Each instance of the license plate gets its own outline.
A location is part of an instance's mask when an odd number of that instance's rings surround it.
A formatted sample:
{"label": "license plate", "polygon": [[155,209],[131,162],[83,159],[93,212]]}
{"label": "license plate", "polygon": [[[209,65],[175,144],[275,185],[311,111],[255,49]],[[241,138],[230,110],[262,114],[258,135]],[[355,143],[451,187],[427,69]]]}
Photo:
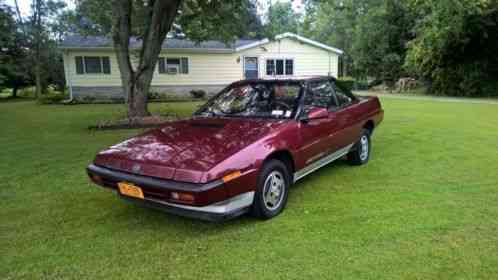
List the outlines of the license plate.
{"label": "license plate", "polygon": [[144,199],[144,196],[141,188],[133,185],[129,183],[121,182],[119,183],[118,184],[119,190],[122,195],[124,195],[136,198]]}

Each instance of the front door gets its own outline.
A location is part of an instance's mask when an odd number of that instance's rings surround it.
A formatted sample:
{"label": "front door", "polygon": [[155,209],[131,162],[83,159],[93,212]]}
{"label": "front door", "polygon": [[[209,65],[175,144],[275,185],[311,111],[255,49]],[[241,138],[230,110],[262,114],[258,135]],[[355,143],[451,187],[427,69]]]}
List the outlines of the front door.
{"label": "front door", "polygon": [[254,79],[258,78],[258,58],[256,57],[244,57],[244,75],[245,79]]}

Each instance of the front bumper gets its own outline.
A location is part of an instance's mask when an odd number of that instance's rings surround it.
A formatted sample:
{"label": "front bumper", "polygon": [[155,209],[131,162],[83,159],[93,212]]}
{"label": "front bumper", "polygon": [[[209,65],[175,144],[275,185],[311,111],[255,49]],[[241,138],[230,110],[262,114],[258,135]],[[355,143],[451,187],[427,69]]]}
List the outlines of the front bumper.
{"label": "front bumper", "polygon": [[168,213],[191,218],[215,222],[225,221],[236,217],[248,212],[253,202],[254,196],[254,192],[248,192],[214,204],[205,206],[193,206],[170,203],[158,200],[150,199],[138,199],[120,195],[124,199],[130,201],[139,205],[160,210]]}
{"label": "front bumper", "polygon": [[[103,180],[98,185],[117,190],[117,182],[126,182],[135,184],[143,189],[144,199],[133,198],[119,194],[122,198],[145,206],[162,210],[166,212],[183,216],[211,221],[223,221],[241,215],[248,211],[253,202],[254,196],[254,191],[245,192],[232,197],[228,197],[223,180],[218,180],[204,184],[185,183],[176,181],[155,178],[128,173],[90,164],[87,168],[87,172],[90,177],[97,175]],[[195,204],[189,205],[182,203],[178,203],[171,199],[171,192],[182,192],[192,194],[196,199]]]}

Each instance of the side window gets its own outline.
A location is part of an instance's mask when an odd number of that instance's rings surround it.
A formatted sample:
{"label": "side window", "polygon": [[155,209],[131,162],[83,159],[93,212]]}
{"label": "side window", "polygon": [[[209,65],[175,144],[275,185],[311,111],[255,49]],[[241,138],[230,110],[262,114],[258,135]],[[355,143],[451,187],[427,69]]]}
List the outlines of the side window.
{"label": "side window", "polygon": [[334,91],[332,85],[329,81],[320,81],[318,82],[314,82],[310,83],[310,88],[305,98],[304,103],[305,106],[318,107],[326,108],[337,107],[336,102],[334,96]]}
{"label": "side window", "polygon": [[353,100],[354,99],[347,94],[341,89],[334,84],[334,88],[338,104],[339,107],[341,107],[349,105]]}

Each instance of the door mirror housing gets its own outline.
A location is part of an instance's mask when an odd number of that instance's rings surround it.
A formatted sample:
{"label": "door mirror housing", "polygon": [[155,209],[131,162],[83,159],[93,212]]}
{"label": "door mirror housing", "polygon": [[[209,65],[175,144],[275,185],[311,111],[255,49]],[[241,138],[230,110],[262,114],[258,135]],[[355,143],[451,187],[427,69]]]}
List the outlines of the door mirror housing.
{"label": "door mirror housing", "polygon": [[307,121],[319,119],[323,119],[328,117],[329,115],[328,109],[324,108],[314,107],[316,108],[313,108],[306,114],[301,118],[301,121]]}

